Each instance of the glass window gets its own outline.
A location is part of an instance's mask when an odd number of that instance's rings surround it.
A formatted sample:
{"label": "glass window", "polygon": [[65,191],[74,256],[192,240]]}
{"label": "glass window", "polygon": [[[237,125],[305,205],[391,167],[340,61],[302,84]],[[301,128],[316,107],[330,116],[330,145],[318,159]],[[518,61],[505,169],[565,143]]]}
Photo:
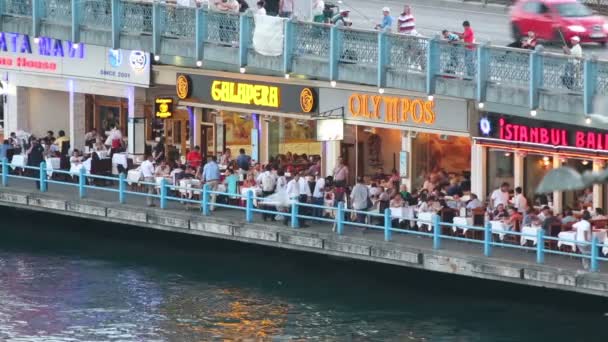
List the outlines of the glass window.
{"label": "glass window", "polygon": [[534,13],[535,14],[540,12],[540,3],[536,2],[527,2],[529,3],[525,3],[522,8],[524,12],[530,13]]}
{"label": "glass window", "polygon": [[512,185],[514,184],[514,160],[513,153],[508,151],[489,149],[487,157],[487,187],[486,191],[491,194],[493,190],[497,189],[502,183],[506,182]]}
{"label": "glass window", "polygon": [[545,205],[551,203],[551,196],[548,197],[536,195],[535,192],[536,189],[547,172],[553,168],[553,162],[552,157],[537,155],[527,155],[524,159],[524,193],[528,199],[533,199],[533,203],[537,205]]}
{"label": "glass window", "polygon": [[462,176],[466,173],[470,173],[471,161],[471,140],[467,137],[459,137],[425,133],[418,133],[416,137],[412,139],[412,187],[417,188],[422,187],[426,174],[442,171]]}
{"label": "glass window", "polygon": [[556,7],[558,12],[561,17],[585,17],[592,16],[593,12],[587,7],[577,2],[567,3],[557,4]]}
{"label": "glass window", "polygon": [[113,106],[99,106],[99,113],[101,129],[102,132],[108,131],[114,126],[122,128],[120,125],[120,108]]}

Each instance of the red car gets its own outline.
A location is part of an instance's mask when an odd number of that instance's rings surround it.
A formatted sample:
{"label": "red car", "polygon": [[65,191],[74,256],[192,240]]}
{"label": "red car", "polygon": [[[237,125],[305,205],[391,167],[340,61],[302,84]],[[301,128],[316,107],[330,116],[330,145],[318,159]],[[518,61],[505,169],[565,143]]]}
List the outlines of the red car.
{"label": "red car", "polygon": [[576,0],[520,0],[512,7],[511,14],[512,35],[517,39],[525,36],[530,31],[535,32],[538,39],[546,41],[563,42],[569,42],[571,37],[578,36],[582,42],[595,42],[605,45],[608,41],[608,26],[604,18],[596,14],[590,9]]}

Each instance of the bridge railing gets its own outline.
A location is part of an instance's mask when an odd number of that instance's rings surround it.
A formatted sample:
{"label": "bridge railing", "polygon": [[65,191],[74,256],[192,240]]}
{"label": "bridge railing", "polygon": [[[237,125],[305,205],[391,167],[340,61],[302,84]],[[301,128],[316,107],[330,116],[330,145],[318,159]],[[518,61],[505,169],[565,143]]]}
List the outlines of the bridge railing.
{"label": "bridge railing", "polygon": [[[211,189],[207,183],[200,188],[186,187],[169,184],[164,178],[155,183],[140,181],[133,183],[122,172],[118,177],[90,174],[82,166],[77,173],[63,170],[48,170],[45,161],[38,166],[12,165],[6,158],[1,161],[1,185],[8,188],[13,180],[18,179],[37,183],[40,192],[49,192],[49,186],[63,186],[76,189],[79,198],[100,197],[95,199],[110,202],[127,203],[127,196],[145,197],[147,204],[158,200],[160,209],[177,209],[185,205],[195,205],[204,216],[212,215],[216,208],[235,210],[242,212],[246,222],[254,222],[256,214],[262,214],[265,219],[278,220],[295,229],[301,228],[303,221],[319,224],[328,224],[327,228],[339,235],[347,234],[353,229],[363,229],[381,232],[387,242],[394,241],[393,235],[399,234],[430,238],[433,249],[442,249],[442,241],[458,241],[482,246],[484,255],[490,257],[494,248],[498,247],[512,250],[531,251],[535,253],[537,264],[543,264],[547,255],[559,255],[588,261],[590,270],[594,272],[599,271],[599,263],[608,261],[602,254],[608,254],[608,244],[593,237],[592,241],[586,242],[547,236],[542,229],[537,229],[534,234],[514,231],[504,226],[499,229],[495,228],[488,222],[482,227],[440,221],[440,215],[434,214],[425,218],[417,217],[393,216],[389,207],[384,212],[348,209],[341,201],[335,206],[329,206],[300,202],[296,199],[281,201],[275,199],[256,196],[252,190],[245,194],[224,192]],[[570,252],[551,247],[562,244],[573,246],[574,250]],[[143,191],[130,190],[128,186],[136,184],[148,189]],[[118,196],[110,199],[105,193],[112,193]],[[227,202],[217,201],[220,196],[227,198]],[[104,186],[95,185],[100,181],[106,183]],[[577,249],[586,250],[585,253],[577,253]],[[66,188],[59,190],[65,194]]]}
{"label": "bridge railing", "polygon": [[[432,38],[339,27],[323,24],[287,20],[276,23],[283,26],[284,35],[277,34],[275,39],[282,39],[283,52],[280,57],[256,52],[252,42],[257,25],[251,16],[224,13],[205,9],[146,1],[114,0],[6,0],[0,7],[3,30],[21,30],[27,34],[39,35],[41,31],[54,38],[106,46],[114,48],[139,49],[152,52],[163,62],[172,63],[178,55],[184,66],[202,66],[206,60],[223,63],[222,70],[238,70],[249,65],[255,66],[256,72],[275,74],[279,72],[300,74],[314,79],[370,85],[385,88],[389,87],[455,96],[486,102],[488,84],[497,89],[506,89],[503,95],[491,99],[498,104],[522,106],[513,102],[513,89],[531,100],[524,104],[530,110],[542,109],[541,105],[552,101],[539,101],[546,94],[573,97],[576,101],[566,101],[567,106],[559,105],[556,110],[572,114],[593,114],[595,97],[608,95],[608,62],[592,58],[580,59],[541,51],[533,52],[483,44],[450,43],[438,37]],[[436,88],[435,84],[446,79],[454,79],[450,85],[475,90],[459,93],[441,93],[446,87]]]}

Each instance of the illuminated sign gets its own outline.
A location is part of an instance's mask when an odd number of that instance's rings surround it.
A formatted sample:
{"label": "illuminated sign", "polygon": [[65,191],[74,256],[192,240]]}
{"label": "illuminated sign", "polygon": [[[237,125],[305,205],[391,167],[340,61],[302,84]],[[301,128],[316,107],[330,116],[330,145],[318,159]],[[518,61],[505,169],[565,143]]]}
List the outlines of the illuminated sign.
{"label": "illuminated sign", "polygon": [[556,146],[557,147],[569,147],[608,151],[608,133],[590,130],[580,129],[572,129],[569,126],[551,123],[546,123],[535,121],[530,122],[518,118],[510,121],[501,116],[496,122],[496,129],[491,125],[490,120],[485,128],[489,128],[487,133],[483,132],[480,120],[480,130],[482,135],[486,135],[493,136],[499,139],[514,142],[531,143]]}
{"label": "illuminated sign", "polygon": [[310,88],[305,88],[301,91],[300,96],[300,106],[303,112],[308,113],[309,113],[314,109],[316,105],[314,91]]}
{"label": "illuminated sign", "polygon": [[321,119],[316,121],[316,135],[317,141],[334,141],[343,140],[344,136],[344,119]]}
{"label": "illuminated sign", "polygon": [[185,75],[181,75],[177,78],[176,83],[176,90],[178,98],[183,99],[190,97],[192,89],[191,82],[190,78]]}
{"label": "illuminated sign", "polygon": [[226,81],[214,80],[211,86],[211,96],[214,101],[221,102],[260,106],[267,107],[278,108],[280,104],[280,87],[265,85]]}
{"label": "illuminated sign", "polygon": [[155,101],[155,117],[156,117],[160,119],[164,119],[172,117],[174,100],[171,98],[156,98]]}
{"label": "illuminated sign", "polygon": [[419,99],[413,99],[405,97],[374,95],[357,93],[353,93],[349,98],[348,103],[348,112],[353,117],[359,117],[376,120],[382,120],[387,123],[404,123],[411,122],[421,124],[431,125],[435,123],[435,111],[434,113],[435,102]]}

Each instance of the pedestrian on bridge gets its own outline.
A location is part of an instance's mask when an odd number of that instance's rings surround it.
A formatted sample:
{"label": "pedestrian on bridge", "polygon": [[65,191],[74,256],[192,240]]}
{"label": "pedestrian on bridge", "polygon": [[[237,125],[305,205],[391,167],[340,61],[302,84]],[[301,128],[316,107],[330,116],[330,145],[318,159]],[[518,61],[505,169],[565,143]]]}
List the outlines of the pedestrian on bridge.
{"label": "pedestrian on bridge", "polygon": [[398,32],[403,34],[412,35],[417,35],[417,32],[415,28],[415,19],[411,12],[411,8],[409,5],[405,5],[403,12],[400,15],[397,20],[398,24]]}
{"label": "pedestrian on bridge", "polygon": [[381,23],[375,26],[375,29],[385,32],[390,32],[392,28],[393,20],[393,19],[390,14],[390,8],[385,6],[382,10],[383,14],[383,17]]}

